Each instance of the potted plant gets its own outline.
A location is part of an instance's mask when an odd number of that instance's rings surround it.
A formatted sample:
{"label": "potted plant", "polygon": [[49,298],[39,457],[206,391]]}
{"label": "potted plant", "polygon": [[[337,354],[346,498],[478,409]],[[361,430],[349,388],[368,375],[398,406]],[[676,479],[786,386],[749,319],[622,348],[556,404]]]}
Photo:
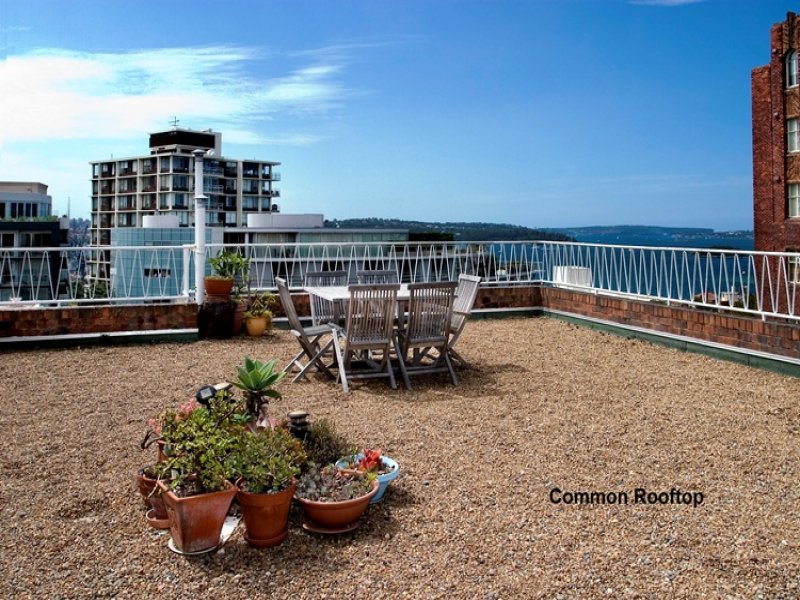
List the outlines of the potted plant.
{"label": "potted plant", "polygon": [[289,511],[296,487],[296,478],[306,461],[301,443],[282,428],[253,431],[242,431],[237,440],[232,457],[233,469],[237,477],[237,496],[245,526],[245,540],[252,546],[258,548],[272,547],[283,542],[287,538]]}
{"label": "potted plant", "polygon": [[333,421],[323,418],[309,424],[303,439],[303,443],[309,463],[320,465],[326,465],[336,462],[340,457],[354,454],[357,447],[349,441],[347,437],[337,430]]}
{"label": "potted plant", "polygon": [[163,464],[156,464],[146,466],[138,470],[135,477],[135,481],[147,509],[146,518],[149,525],[154,528],[159,529],[164,529],[169,528],[169,519],[163,499],[157,487],[157,481],[164,476]]}
{"label": "potted plant", "polygon": [[379,483],[379,490],[371,500],[371,504],[381,501],[389,483],[400,475],[400,470],[399,464],[395,460],[383,455],[381,449],[365,449],[360,453],[344,457],[335,463],[338,468],[344,470],[352,470],[365,473],[374,473]]}
{"label": "potted plant", "polygon": [[234,283],[238,274],[243,273],[249,266],[249,262],[237,252],[223,250],[215,256],[208,259],[208,262],[212,270],[212,274],[204,278],[206,293],[211,296],[229,300]]}
{"label": "potted plant", "polygon": [[249,300],[249,262],[240,271],[240,276],[235,279],[232,291],[232,297],[234,308],[232,324],[232,335],[236,336],[241,333],[244,322],[244,314],[248,308]]}
{"label": "potted plant", "polygon": [[276,295],[267,291],[252,295],[247,309],[244,314],[244,321],[248,334],[252,337],[261,337],[265,331],[272,329],[272,321],[273,315],[271,308],[275,305],[276,299]]}
{"label": "potted plant", "polygon": [[282,371],[275,371],[276,359],[272,359],[265,363],[245,357],[243,366],[237,366],[238,378],[230,383],[243,391],[247,413],[256,420],[255,425],[259,427],[267,427],[270,423],[268,412],[268,398],[281,398],[281,393],[271,388],[285,377],[286,373]]}
{"label": "potted plant", "polygon": [[303,526],[307,529],[322,533],[339,533],[352,530],[357,526],[357,522],[366,510],[370,500],[377,492],[379,485],[373,474],[341,471],[332,464],[322,468],[312,465],[299,479],[295,496],[310,521]]}
{"label": "potted plant", "polygon": [[223,398],[213,398],[207,407],[201,406],[174,423],[167,446],[167,459],[164,463],[169,479],[158,481],[169,516],[172,539],[178,551],[185,553],[207,552],[219,546],[222,527],[237,489],[228,480],[233,476],[232,457],[238,433],[242,428],[237,422],[236,406]]}

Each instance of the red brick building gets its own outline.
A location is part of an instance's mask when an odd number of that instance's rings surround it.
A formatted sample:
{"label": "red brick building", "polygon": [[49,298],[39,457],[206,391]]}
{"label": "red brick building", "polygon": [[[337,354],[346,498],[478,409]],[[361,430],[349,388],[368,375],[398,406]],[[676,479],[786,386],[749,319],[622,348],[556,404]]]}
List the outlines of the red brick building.
{"label": "red brick building", "polygon": [[[800,22],[795,14],[790,12],[785,21],[774,25],[771,29],[770,64],[752,70],[752,92],[753,176],[754,194],[754,227],[755,249],[759,251],[800,252],[800,73],[798,69],[798,49],[800,45]],[[789,279],[800,280],[800,259],[792,259],[789,265]]]}

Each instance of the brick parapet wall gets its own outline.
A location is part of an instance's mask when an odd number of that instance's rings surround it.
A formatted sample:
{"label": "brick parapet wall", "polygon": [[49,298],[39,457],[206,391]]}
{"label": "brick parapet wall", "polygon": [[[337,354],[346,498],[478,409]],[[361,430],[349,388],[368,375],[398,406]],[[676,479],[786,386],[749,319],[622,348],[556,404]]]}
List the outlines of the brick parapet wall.
{"label": "brick parapet wall", "polygon": [[[475,304],[476,310],[509,309],[540,309],[556,311],[621,325],[639,328],[658,333],[685,337],[754,351],[800,359],[800,326],[748,317],[712,310],[699,309],[617,298],[551,287],[529,286],[479,288]],[[136,332],[155,330],[193,329],[198,327],[198,314],[196,305],[157,304],[95,307],[73,307],[58,309],[0,310],[0,337],[26,337],[85,333]],[[297,311],[301,316],[309,314],[308,296],[296,293],[293,298]],[[283,317],[282,311],[278,309],[275,317]]]}
{"label": "brick parapet wall", "polygon": [[197,306],[192,304],[149,304],[143,305],[90,306],[52,309],[36,309],[0,310],[0,337],[23,337],[120,332],[137,332],[157,330],[197,329]]}
{"label": "brick parapet wall", "polygon": [[747,350],[800,359],[800,325],[742,316],[714,309],[700,309],[665,305],[656,303],[622,299],[556,288],[540,288],[542,308],[648,330],[658,333],[686,337]]}

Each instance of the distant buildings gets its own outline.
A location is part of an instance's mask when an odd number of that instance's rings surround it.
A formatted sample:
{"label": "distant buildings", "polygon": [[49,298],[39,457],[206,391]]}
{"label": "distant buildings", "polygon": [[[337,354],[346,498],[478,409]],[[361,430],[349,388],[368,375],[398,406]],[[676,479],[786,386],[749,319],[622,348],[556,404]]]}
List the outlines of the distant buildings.
{"label": "distant buildings", "polygon": [[[52,209],[52,198],[47,194],[48,186],[38,182],[0,182],[0,301],[50,299],[54,290],[65,286],[67,281],[67,269],[62,269],[60,252],[48,253],[24,253],[25,248],[57,248],[67,244],[69,223],[68,217],[59,219],[51,215]],[[17,249],[11,253],[2,251],[11,248]]]}
{"label": "distant buildings", "polygon": [[[754,232],[755,250],[762,251],[800,252],[800,72],[798,68],[798,50],[800,46],[800,22],[794,13],[789,12],[785,21],[774,25],[771,30],[771,51],[769,64],[752,70],[752,91],[753,179],[754,189]],[[792,258],[789,264],[789,280],[800,281],[800,258]]]}

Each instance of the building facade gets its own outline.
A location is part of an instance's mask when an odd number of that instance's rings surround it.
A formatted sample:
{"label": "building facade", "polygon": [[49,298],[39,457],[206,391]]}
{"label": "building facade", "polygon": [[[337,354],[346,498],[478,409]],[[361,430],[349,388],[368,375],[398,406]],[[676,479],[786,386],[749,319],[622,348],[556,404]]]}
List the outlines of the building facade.
{"label": "building facade", "polygon": [[[756,251],[800,252],[800,74],[798,70],[798,50],[800,46],[800,23],[796,15],[789,12],[785,21],[772,25],[770,37],[770,63],[753,70],[751,77],[752,107],[754,218],[754,239]],[[800,258],[792,258],[789,263],[788,279],[800,282]]]}
{"label": "building facade", "polygon": [[[176,127],[171,130],[149,134],[149,155],[91,162],[92,175],[91,246],[106,246],[110,245],[112,229],[142,227],[144,217],[152,215],[177,217],[180,227],[194,226],[194,159],[192,152],[199,149],[209,152],[204,158],[204,193],[208,198],[206,206],[206,225],[213,227],[240,227],[245,225],[249,214],[278,212],[279,208],[273,201],[281,195],[274,185],[281,177],[274,169],[281,163],[270,161],[241,160],[222,157],[221,133],[209,130],[200,132]],[[98,279],[109,279],[107,254],[99,251],[93,260],[92,273]]]}

